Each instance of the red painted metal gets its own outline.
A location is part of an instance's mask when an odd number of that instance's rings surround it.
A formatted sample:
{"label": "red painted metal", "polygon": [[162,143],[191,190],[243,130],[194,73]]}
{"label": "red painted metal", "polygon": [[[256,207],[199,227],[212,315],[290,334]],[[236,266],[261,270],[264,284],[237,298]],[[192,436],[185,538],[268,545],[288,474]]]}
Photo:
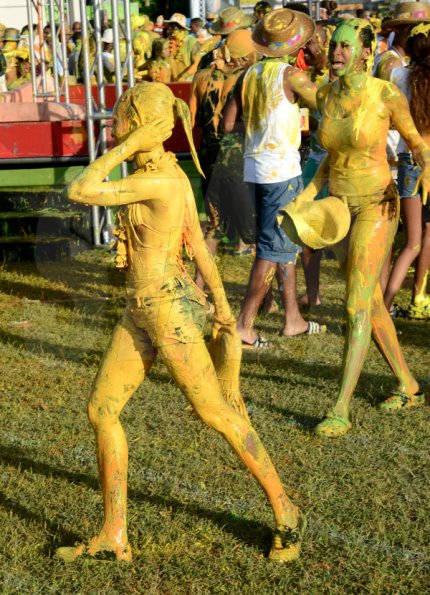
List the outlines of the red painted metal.
{"label": "red painted metal", "polygon": [[[70,121],[12,122],[0,123],[0,159],[26,159],[31,158],[84,156],[88,155],[87,142],[86,121],[71,120]],[[166,143],[166,148],[176,153],[189,152],[189,146],[182,126],[178,123],[175,127],[172,137]],[[190,94],[190,83],[173,83],[169,85],[176,97],[180,97],[188,103]],[[82,85],[70,86],[70,103],[85,105],[85,91]],[[115,85],[107,85],[106,90],[106,105],[108,109],[112,109],[115,102]],[[199,131],[195,131],[194,137],[197,147],[200,139]],[[97,87],[93,87],[92,92],[97,102]]]}

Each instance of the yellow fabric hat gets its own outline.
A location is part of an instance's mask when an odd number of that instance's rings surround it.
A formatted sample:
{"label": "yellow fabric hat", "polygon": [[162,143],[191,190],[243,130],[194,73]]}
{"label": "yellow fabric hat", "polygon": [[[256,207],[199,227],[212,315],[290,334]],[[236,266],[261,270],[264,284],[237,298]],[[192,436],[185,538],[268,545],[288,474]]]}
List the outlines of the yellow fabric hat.
{"label": "yellow fabric hat", "polygon": [[306,245],[313,249],[320,249],[337,243],[347,235],[351,222],[351,217],[349,209],[345,203],[340,199],[336,197],[329,197],[320,200],[308,202],[298,208],[293,202],[280,212],[284,215],[282,223],[282,227],[291,240],[296,243]]}

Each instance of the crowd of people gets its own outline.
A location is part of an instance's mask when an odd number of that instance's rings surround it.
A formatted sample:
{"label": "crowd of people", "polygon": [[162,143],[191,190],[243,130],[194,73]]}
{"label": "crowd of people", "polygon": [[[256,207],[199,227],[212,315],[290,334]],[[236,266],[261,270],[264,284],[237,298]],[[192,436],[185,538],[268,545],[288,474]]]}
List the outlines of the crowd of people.
{"label": "crowd of people", "polygon": [[[237,389],[241,349],[270,349],[270,344],[253,326],[263,302],[269,311],[275,307],[272,286],[276,278],[286,316],[279,334],[287,338],[325,332],[325,326],[303,317],[300,305],[318,306],[323,298],[319,291],[319,248],[334,241],[325,239],[324,219],[330,210],[334,226],[344,229],[333,246],[346,279],[346,328],[342,374],[337,400],[314,429],[317,435],[336,439],[351,430],[350,403],[373,337],[396,378],[397,386],[378,406],[384,413],[423,405],[426,399],[403,356],[392,318],[399,312],[393,302],[411,263],[417,262],[409,317],[430,320],[430,300],[426,292],[430,253],[430,211],[426,204],[430,186],[430,6],[424,2],[400,2],[384,20],[373,14],[336,15],[336,2],[321,2],[320,20],[315,21],[304,3],[288,3],[287,8],[273,9],[268,2],[260,1],[250,16],[234,6],[207,17],[207,23],[178,14],[152,23],[143,14],[132,20],[135,69],[141,83],[125,92],[115,106],[113,134],[118,145],[89,166],[68,188],[70,200],[86,204],[119,207],[117,261],[127,272],[127,308],[115,331],[99,372],[89,406],[89,416],[96,435],[100,475],[106,516],[100,533],[86,546],[60,548],[59,555],[67,561],[108,550],[119,560],[131,560],[126,520],[128,446],[118,416],[148,372],[157,353],[200,417],[223,435],[266,492],[278,526],[269,557],[286,562],[298,557],[307,519],[287,496],[268,455],[244,409]],[[224,233],[240,239],[237,252],[256,253],[237,323],[232,314],[213,257]],[[208,221],[203,235],[190,185],[172,153],[166,152],[162,143],[171,136],[177,115],[181,118],[202,183]],[[214,320],[210,350],[204,344],[205,285],[212,295]],[[126,158],[135,162],[136,172],[124,180],[106,181],[107,174]],[[189,107],[162,82],[191,81],[191,95]],[[407,241],[391,267],[391,250],[401,214]],[[296,261],[301,252],[307,292],[300,301],[296,292]],[[195,282],[186,274],[182,260],[183,247],[195,257],[198,273]],[[200,126],[203,136],[198,156],[192,138],[192,126]],[[103,34],[106,55],[112,53],[112,32],[108,27]],[[298,245],[290,223],[307,221],[307,227],[296,232],[304,247]],[[303,132],[309,132],[309,153],[303,150]],[[301,110],[306,106],[310,113],[308,131]]]}

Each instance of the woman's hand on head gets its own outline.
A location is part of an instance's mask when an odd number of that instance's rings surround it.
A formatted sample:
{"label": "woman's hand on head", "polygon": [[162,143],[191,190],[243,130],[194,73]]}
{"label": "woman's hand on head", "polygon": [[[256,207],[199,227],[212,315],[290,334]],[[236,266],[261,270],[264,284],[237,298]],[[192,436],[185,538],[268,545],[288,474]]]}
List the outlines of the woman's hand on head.
{"label": "woman's hand on head", "polygon": [[147,152],[152,150],[161,144],[171,136],[173,127],[171,121],[169,121],[165,118],[161,118],[140,126],[133,131],[124,142],[124,145],[128,145],[130,154],[133,154],[137,152]]}

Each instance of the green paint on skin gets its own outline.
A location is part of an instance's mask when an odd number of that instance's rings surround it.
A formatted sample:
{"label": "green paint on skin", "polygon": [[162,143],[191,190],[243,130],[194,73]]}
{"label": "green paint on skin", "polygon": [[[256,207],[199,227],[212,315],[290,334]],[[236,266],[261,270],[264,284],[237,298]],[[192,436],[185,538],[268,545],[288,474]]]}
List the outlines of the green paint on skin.
{"label": "green paint on skin", "polygon": [[250,432],[247,434],[246,441],[246,449],[252,457],[256,460],[258,459],[258,447],[256,438],[254,434]]}
{"label": "green paint on skin", "polygon": [[[343,49],[342,56],[342,60],[345,60],[345,65],[341,68],[336,68],[335,73],[339,76],[344,76],[356,72],[358,65],[358,58],[363,48],[362,44],[360,40],[358,30],[348,25],[342,25],[335,30],[330,43],[329,56],[330,61],[333,65],[333,56],[336,46],[340,44]],[[341,56],[335,56],[339,58]]]}

